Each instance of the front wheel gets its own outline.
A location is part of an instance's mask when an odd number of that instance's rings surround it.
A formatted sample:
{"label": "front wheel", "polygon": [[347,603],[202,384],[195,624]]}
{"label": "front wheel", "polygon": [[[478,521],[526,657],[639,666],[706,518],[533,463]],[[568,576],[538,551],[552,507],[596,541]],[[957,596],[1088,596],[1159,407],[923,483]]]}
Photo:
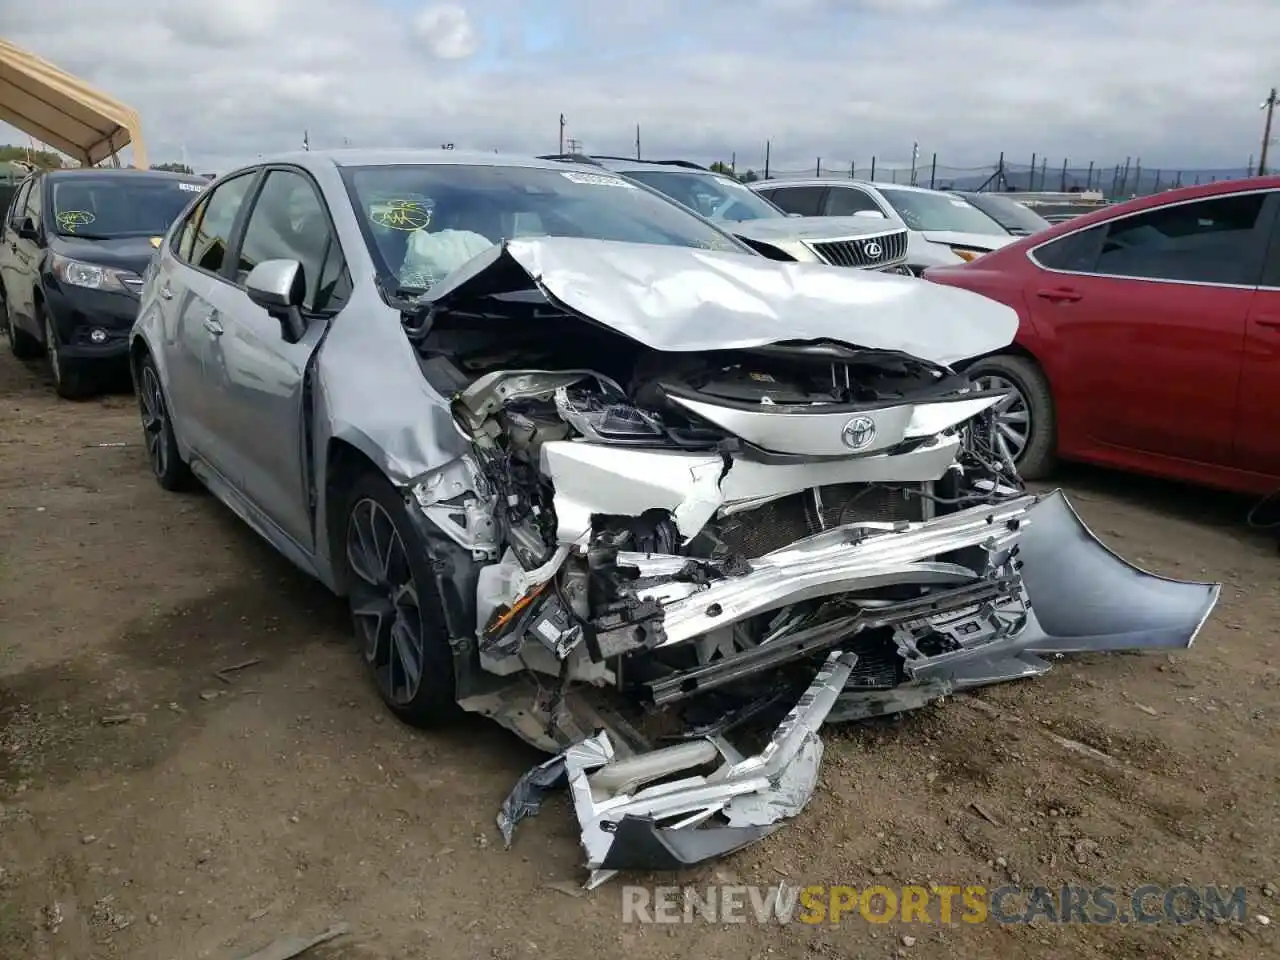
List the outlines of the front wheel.
{"label": "front wheel", "polygon": [[966,371],[973,382],[983,389],[1006,390],[1010,395],[995,408],[995,443],[1014,463],[1022,477],[1027,480],[1044,479],[1052,473],[1056,462],[1056,421],[1053,399],[1047,379],[1038,365],[1028,358],[1012,355],[998,355],[979,360]]}
{"label": "front wheel", "polygon": [[48,361],[56,392],[59,397],[70,400],[86,400],[93,392],[93,385],[82,363],[77,361],[62,357],[56,329],[51,316],[43,303],[36,303],[36,313],[42,324]]}
{"label": "front wheel", "polygon": [[152,358],[148,354],[138,363],[137,392],[147,457],[153,475],[162,488],[172,491],[182,490],[190,485],[191,476],[187,465],[181,458],[158,371]]}
{"label": "front wheel", "polygon": [[351,488],[347,500],[344,548],[349,601],[357,640],[378,692],[391,711],[408,724],[427,727],[441,724],[457,714],[452,656],[441,606],[424,540],[410,517],[404,500],[384,477],[371,473],[360,478]]}

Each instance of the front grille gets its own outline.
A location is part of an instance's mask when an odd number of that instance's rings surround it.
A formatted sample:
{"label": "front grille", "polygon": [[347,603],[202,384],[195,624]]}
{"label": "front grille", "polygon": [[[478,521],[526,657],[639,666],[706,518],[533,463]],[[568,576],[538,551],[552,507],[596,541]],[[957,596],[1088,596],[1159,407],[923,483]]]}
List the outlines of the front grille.
{"label": "front grille", "polygon": [[810,245],[815,254],[830,265],[867,269],[880,268],[906,256],[908,236],[906,231],[898,231],[877,236],[815,242]]}
{"label": "front grille", "polygon": [[[733,553],[750,559],[758,557],[828,528],[863,520],[888,521],[918,521],[924,519],[923,498],[909,497],[901,491],[876,485],[851,483],[817,487],[818,496],[811,490],[781,498],[754,509],[731,515],[720,523],[718,533],[718,552]],[[921,485],[908,485],[919,490]]]}

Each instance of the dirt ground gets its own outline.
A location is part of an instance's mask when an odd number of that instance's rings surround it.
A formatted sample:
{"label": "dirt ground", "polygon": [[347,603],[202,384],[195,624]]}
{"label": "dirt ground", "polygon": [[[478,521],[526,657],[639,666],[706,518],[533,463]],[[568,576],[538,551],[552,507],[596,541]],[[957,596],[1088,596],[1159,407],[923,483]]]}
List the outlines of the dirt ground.
{"label": "dirt ground", "polygon": [[[851,884],[1105,884],[1130,892],[1144,883],[1247,886],[1246,922],[1140,925],[874,925],[852,914],[838,924],[623,924],[620,879],[582,897],[565,892],[580,877],[578,835],[565,797],[553,798],[504,851],[493,818],[508,789],[538,755],[484,720],[432,735],[405,728],[386,715],[361,673],[341,604],[286,564],[208,494],[166,495],[148,478],[133,397],[121,393],[81,405],[56,400],[39,366],[23,367],[6,354],[0,357],[0,958],[217,958],[241,956],[285,933],[315,933],[342,919],[352,932],[307,955],[320,958],[698,956],[711,960],[769,957],[917,957],[1256,958],[1276,951],[1280,910],[1263,890],[1279,882],[1280,662],[1276,541],[1244,528],[1241,500],[1097,471],[1067,470],[1062,479],[1088,523],[1124,556],[1159,573],[1225,583],[1219,608],[1186,654],[1062,659],[1046,678],[984,690],[977,704],[958,697],[900,720],[828,731],[822,789],[797,821],[753,848],[687,876],[634,878],[639,883]],[[1101,750],[1105,757],[1067,749],[1054,735]],[[261,661],[219,679],[215,671],[256,658]]]}

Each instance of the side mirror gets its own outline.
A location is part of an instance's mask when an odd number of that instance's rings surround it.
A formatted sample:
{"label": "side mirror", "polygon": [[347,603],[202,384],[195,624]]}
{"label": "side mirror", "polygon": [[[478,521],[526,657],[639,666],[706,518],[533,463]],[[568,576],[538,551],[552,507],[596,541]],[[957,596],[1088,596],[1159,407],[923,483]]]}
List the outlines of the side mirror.
{"label": "side mirror", "polygon": [[305,333],[307,325],[301,311],[306,289],[303,267],[297,260],[277,259],[259,262],[249,273],[245,282],[247,296],[255,304],[259,306],[280,323],[283,338],[290,343],[298,343]]}
{"label": "side mirror", "polygon": [[21,222],[17,230],[17,234],[20,239],[27,240],[38,240],[39,232],[32,217],[25,217]]}
{"label": "side mirror", "polygon": [[863,209],[854,212],[853,216],[871,219],[888,219],[882,211]]}

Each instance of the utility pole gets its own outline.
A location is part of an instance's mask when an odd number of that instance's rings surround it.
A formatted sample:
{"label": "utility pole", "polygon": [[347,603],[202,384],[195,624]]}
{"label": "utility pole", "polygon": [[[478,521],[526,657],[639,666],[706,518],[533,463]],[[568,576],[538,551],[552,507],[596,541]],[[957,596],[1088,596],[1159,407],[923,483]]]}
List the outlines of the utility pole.
{"label": "utility pole", "polygon": [[1272,87],[1266,100],[1260,108],[1266,111],[1263,137],[1258,167],[1258,176],[1265,175],[1268,151],[1271,140],[1272,123],[1274,110],[1277,103],[1277,87]]}
{"label": "utility pole", "polygon": [[563,155],[565,151],[565,129],[566,123],[565,116],[562,112],[559,116],[559,154]]}
{"label": "utility pole", "polygon": [[638,123],[636,126],[635,145],[635,155],[637,160],[641,160],[641,144],[640,127]]}
{"label": "utility pole", "polygon": [[919,146],[918,142],[913,142],[912,153],[912,160],[910,186],[917,186],[917,167],[919,155]]}

